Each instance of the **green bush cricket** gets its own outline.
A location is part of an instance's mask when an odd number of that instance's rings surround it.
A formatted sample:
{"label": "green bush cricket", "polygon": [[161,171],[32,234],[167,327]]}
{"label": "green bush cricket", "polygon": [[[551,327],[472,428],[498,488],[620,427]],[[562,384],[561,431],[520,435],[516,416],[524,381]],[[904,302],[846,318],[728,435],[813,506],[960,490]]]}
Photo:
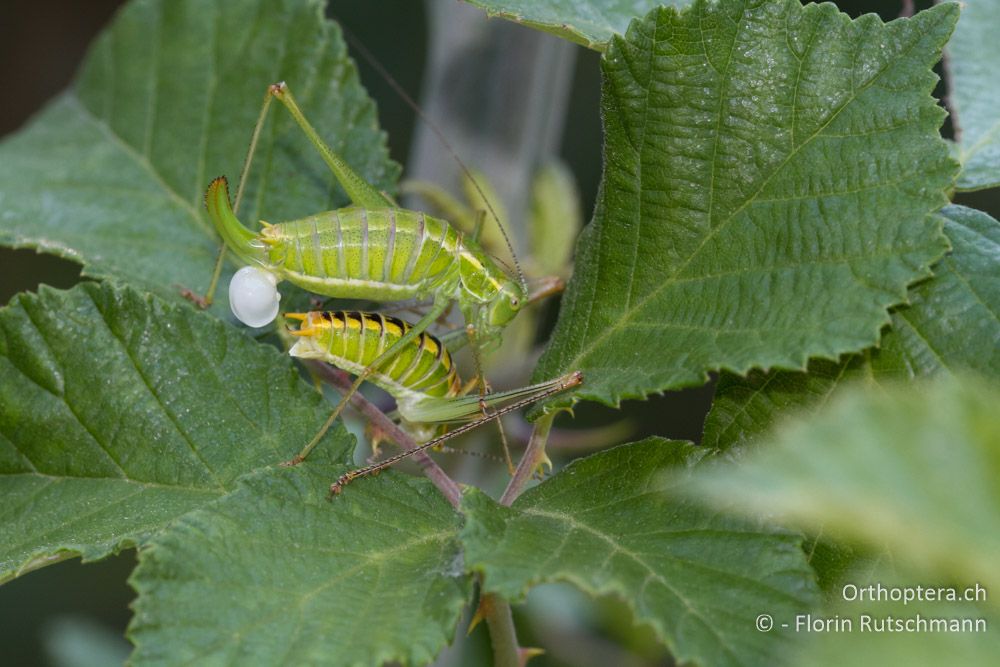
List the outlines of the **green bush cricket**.
{"label": "green bush cricket", "polygon": [[[431,300],[431,306],[424,316],[386,347],[380,347],[374,356],[356,355],[351,369],[358,377],[319,432],[289,464],[305,459],[340,413],[352,393],[410,345],[455,302],[466,320],[466,332],[477,360],[480,348],[498,345],[503,329],[526,303],[559,289],[560,281],[551,282],[534,294],[529,294],[523,275],[514,280],[475,242],[444,221],[421,212],[400,208],[386,195],[370,185],[321,139],[300,109],[286,83],[269,85],[242,174],[235,207],[230,203],[227,180],[220,176],[209,185],[205,198],[209,215],[227,246],[246,266],[237,273],[229,290],[234,314],[250,326],[262,326],[276,317],[278,297],[275,286],[282,279],[321,295],[386,302],[410,299]],[[286,106],[355,205],[273,225],[265,223],[260,233],[247,229],[236,214],[259,134],[273,98]],[[485,385],[479,377],[480,398],[439,397],[427,416],[443,415],[427,421],[448,421],[452,412],[466,413],[472,403],[484,417],[493,399],[485,396]],[[512,392],[517,396],[546,390],[538,386]],[[512,398],[510,391],[496,400]],[[454,401],[449,409],[443,401]]]}

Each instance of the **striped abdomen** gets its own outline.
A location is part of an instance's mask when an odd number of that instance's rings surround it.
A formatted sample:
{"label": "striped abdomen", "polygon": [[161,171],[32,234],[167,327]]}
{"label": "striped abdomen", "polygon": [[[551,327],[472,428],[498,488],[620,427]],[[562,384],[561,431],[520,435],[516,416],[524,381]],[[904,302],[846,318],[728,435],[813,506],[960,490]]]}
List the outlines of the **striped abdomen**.
{"label": "striped abdomen", "polygon": [[381,301],[428,297],[438,287],[459,279],[459,260],[463,247],[462,236],[446,222],[418,212],[395,208],[373,209],[350,207],[266,227],[260,238],[266,244],[272,272],[318,294]]}
{"label": "striped abdomen", "polygon": [[[332,312],[311,312],[304,314],[285,314],[289,318],[302,320],[300,328],[291,332],[299,338],[290,352],[293,356],[319,359],[355,374],[359,374],[410,330],[412,326],[396,318],[374,313],[336,311]],[[389,360],[368,379],[395,397],[404,416],[406,404],[431,398],[449,398],[457,395],[462,387],[451,357],[438,339],[428,333],[422,333],[394,358]]]}

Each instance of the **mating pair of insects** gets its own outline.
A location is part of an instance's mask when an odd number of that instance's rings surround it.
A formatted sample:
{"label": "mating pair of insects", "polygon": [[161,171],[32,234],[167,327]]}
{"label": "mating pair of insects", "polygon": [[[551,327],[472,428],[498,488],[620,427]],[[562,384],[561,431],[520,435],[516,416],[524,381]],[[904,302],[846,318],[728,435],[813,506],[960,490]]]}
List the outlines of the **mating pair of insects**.
{"label": "mating pair of insects", "polygon": [[[269,86],[242,172],[234,206],[230,201],[227,180],[220,176],[209,185],[205,198],[209,216],[228,247],[245,266],[235,274],[229,288],[232,311],[244,323],[255,327],[269,324],[278,315],[279,297],[276,286],[283,279],[319,295],[384,302],[428,299],[432,305],[414,325],[376,313],[332,312],[287,313],[285,317],[300,322],[299,328],[289,332],[298,339],[289,352],[294,356],[321,360],[357,375],[355,380],[320,431],[290,463],[295,465],[306,458],[363,382],[369,380],[395,397],[399,416],[411,425],[461,421],[485,422],[583,382],[579,373],[512,391],[487,394],[479,371],[479,395],[467,395],[444,343],[425,331],[456,302],[467,324],[462,334],[471,345],[478,365],[479,350],[499,344],[502,331],[525,305],[552,291],[548,286],[531,293],[518,267],[516,279],[507,274],[476,242],[440,219],[401,207],[350,168],[320,137],[304,115],[284,82]],[[273,225],[265,223],[258,233],[241,224],[236,215],[261,129],[273,99],[280,101],[295,119],[353,202],[352,206]],[[447,433],[378,463],[346,473],[330,487],[334,495],[353,479],[381,470],[406,456],[441,443],[455,432]]]}

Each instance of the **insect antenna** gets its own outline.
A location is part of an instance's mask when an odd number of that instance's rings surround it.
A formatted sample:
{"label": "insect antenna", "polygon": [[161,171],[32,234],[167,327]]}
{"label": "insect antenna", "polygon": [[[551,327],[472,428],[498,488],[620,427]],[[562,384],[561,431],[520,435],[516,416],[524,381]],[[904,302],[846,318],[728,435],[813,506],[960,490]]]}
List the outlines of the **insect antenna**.
{"label": "insect antenna", "polygon": [[386,82],[405,103],[428,126],[458,165],[464,175],[473,186],[484,203],[497,226],[512,257],[518,280],[526,294],[528,289],[526,280],[509,236],[494,208],[477,180],[462,160],[437,124],[427,116],[416,102],[353,33],[338,20],[345,39]]}

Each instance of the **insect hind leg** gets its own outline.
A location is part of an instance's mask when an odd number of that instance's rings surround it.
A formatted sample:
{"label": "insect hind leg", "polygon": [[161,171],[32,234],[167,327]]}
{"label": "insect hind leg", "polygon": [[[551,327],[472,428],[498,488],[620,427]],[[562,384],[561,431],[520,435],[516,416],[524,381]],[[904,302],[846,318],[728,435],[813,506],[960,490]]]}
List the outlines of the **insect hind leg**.
{"label": "insect hind leg", "polygon": [[365,180],[362,176],[352,169],[346,161],[326,144],[306,118],[287,84],[282,81],[269,86],[268,95],[276,99],[285,106],[334,175],[352,201],[357,205],[368,208],[383,208],[396,205],[390,198]]}

